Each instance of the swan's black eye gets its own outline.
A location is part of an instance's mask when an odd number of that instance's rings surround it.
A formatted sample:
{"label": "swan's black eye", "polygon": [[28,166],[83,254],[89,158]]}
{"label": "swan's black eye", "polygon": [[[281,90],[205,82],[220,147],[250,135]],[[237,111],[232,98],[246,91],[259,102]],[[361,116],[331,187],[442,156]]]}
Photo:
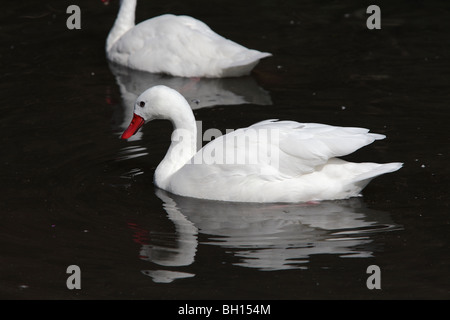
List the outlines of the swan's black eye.
{"label": "swan's black eye", "polygon": [[145,102],[144,101],[140,101],[139,104],[139,106],[143,108],[145,106]]}

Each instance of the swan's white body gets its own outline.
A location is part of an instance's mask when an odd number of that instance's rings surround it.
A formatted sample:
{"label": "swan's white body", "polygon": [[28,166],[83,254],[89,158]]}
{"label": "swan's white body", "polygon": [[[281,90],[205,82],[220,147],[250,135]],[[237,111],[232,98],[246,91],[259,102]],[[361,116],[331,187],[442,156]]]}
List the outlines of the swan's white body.
{"label": "swan's white body", "polygon": [[178,16],[167,14],[152,18],[135,25],[135,16],[136,0],[122,0],[118,16],[107,38],[106,49],[108,59],[113,62],[130,68],[153,73],[161,73],[183,77],[230,77],[248,75],[260,59],[272,55],[270,54],[248,49],[215,33],[205,23],[188,16]]}
{"label": "swan's white body", "polygon": [[155,119],[166,119],[172,122],[175,130],[172,136],[172,142],[163,160],[156,169],[154,180],[157,187],[178,195],[204,199],[243,202],[300,202],[305,201],[343,199],[359,195],[361,191],[371,179],[382,174],[395,171],[402,167],[401,163],[378,164],[374,163],[352,163],[336,158],[351,153],[375,140],[384,139],[383,135],[368,133],[368,129],[360,128],[338,127],[321,124],[268,120],[231,132],[212,141],[197,152],[196,147],[196,122],[190,106],[181,94],[174,90],[164,86],[156,86],[147,90],[138,97],[135,105],[133,121],[122,136],[123,140],[129,138],[147,121]]}

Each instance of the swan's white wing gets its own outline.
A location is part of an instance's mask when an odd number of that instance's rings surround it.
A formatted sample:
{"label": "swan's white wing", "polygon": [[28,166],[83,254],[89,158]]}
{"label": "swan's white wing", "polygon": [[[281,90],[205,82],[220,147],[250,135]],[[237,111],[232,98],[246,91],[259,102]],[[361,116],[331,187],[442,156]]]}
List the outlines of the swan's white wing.
{"label": "swan's white wing", "polygon": [[184,48],[189,50],[197,56],[200,49],[202,57],[206,57],[211,60],[221,61],[221,67],[233,67],[240,66],[271,55],[270,53],[261,52],[247,48],[214,32],[210,27],[201,21],[191,17],[183,15],[179,16],[169,15],[164,15],[169,19],[171,24],[179,24],[177,34],[180,41],[184,44]]}
{"label": "swan's white wing", "polygon": [[203,74],[207,76],[220,76],[224,69],[248,64],[270,55],[270,54],[248,49],[215,33],[205,23],[188,16],[163,15],[141,22],[122,36],[113,46],[108,59],[132,68],[157,73],[168,73],[180,76],[190,76],[194,74]]}
{"label": "swan's white wing", "polygon": [[215,169],[203,171],[205,172],[226,174],[239,175],[250,175],[254,174],[261,175],[268,179],[281,179],[298,176],[316,171],[317,167],[324,164],[331,158],[347,155],[368,144],[378,139],[384,139],[383,135],[369,133],[367,128],[339,127],[321,124],[286,121],[267,120],[243,129],[240,129],[218,138],[209,143],[196,154],[192,160],[193,163],[202,164],[214,164]]}

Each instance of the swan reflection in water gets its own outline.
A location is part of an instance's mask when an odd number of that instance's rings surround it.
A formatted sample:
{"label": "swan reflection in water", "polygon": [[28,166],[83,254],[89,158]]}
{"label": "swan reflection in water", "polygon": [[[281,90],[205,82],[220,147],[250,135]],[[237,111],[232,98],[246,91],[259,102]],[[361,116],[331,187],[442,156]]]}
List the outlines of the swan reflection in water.
{"label": "swan reflection in water", "polygon": [[[239,105],[243,104],[272,105],[270,94],[259,86],[252,76],[248,76],[233,78],[192,78],[176,77],[160,74],[155,74],[134,70],[110,63],[110,69],[115,77],[121,93],[122,101],[122,110],[117,110],[115,117],[115,122],[119,124],[117,135],[121,134],[128,126],[132,118],[134,105],[139,95],[150,87],[157,85],[164,85],[173,88],[182,94],[186,99],[193,110],[216,106]],[[143,132],[139,131],[129,141],[140,140]]]}
{"label": "swan reflection in water", "polygon": [[[199,234],[205,235],[207,240],[199,242],[203,245],[210,245],[226,248],[226,252],[233,255],[239,260],[233,265],[267,271],[294,269],[306,269],[311,256],[319,254],[333,254],[345,258],[356,257],[363,258],[373,256],[373,234],[401,229],[401,227],[393,222],[388,214],[367,208],[361,198],[352,198],[348,200],[328,201],[317,203],[283,204],[263,204],[235,203],[205,200],[182,197],[157,189],[156,194],[163,202],[163,206],[175,228],[175,232],[164,234],[149,234],[149,242],[141,247],[140,255],[142,259],[164,267],[178,268],[191,265],[198,253]],[[191,273],[162,269],[141,271],[155,281],[168,283],[181,278],[194,277]]]}

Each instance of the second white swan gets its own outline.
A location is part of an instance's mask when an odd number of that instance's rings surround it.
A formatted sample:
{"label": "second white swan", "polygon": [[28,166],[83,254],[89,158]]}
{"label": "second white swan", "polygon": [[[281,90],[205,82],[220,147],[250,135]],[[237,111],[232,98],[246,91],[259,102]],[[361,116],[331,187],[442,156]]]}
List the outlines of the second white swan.
{"label": "second white swan", "polygon": [[228,77],[247,76],[260,60],[272,54],[249,49],[217,34],[204,23],[189,16],[178,16],[167,14],[152,18],[135,25],[135,18],[136,0],[122,0],[118,15],[106,41],[106,51],[108,59],[113,62],[133,69],[155,73],[162,73],[182,77],[209,77],[213,78]]}

